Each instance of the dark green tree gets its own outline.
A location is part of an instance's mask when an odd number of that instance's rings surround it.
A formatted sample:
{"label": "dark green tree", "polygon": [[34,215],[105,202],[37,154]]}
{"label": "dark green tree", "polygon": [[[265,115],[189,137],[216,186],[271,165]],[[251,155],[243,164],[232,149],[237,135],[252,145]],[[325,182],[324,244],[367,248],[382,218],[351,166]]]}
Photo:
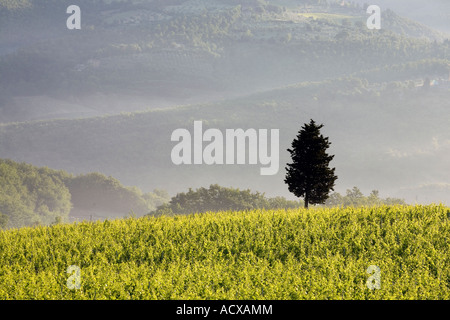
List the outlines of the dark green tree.
{"label": "dark green tree", "polygon": [[334,173],[336,168],[330,168],[329,164],[335,155],[328,155],[326,151],[330,144],[327,137],[325,137],[319,132],[323,125],[318,125],[311,119],[310,123],[304,125],[292,143],[292,149],[288,149],[291,155],[292,163],[286,166],[287,173],[284,181],[288,185],[289,191],[298,197],[304,197],[304,204],[307,209],[309,204],[322,204],[327,200],[330,190],[333,190],[337,177]]}

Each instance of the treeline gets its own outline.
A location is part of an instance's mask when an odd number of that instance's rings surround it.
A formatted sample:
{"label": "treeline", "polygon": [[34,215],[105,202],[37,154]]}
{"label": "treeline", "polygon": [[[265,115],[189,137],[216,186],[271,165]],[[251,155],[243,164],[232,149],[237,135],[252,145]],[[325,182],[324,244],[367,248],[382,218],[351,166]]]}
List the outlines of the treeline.
{"label": "treeline", "polygon": [[95,216],[99,212],[106,213],[110,216],[124,216],[131,213],[137,216],[143,215],[169,200],[168,194],[160,189],[150,193],[143,193],[136,187],[125,187],[117,180],[111,177],[107,177],[99,173],[92,173],[84,175],[74,176],[64,171],[52,170],[48,168],[39,168],[29,164],[0,159],[0,228],[14,228],[37,225],[47,225],[58,222],[68,221],[69,215],[76,216],[87,212]]}
{"label": "treeline", "polygon": [[239,211],[257,209],[281,209],[298,208],[303,206],[301,201],[288,200],[283,197],[267,198],[264,193],[252,192],[249,189],[245,190],[241,190],[234,188],[228,188],[213,184],[207,189],[203,187],[194,191],[190,187],[188,192],[184,193],[179,193],[170,199],[169,203],[161,205],[155,210],[148,214],[152,216],[164,215],[185,214],[208,212],[227,211]]}
{"label": "treeline", "polygon": [[[68,221],[69,215],[75,216],[88,212],[92,214],[101,213],[108,213],[108,218],[122,217],[128,214],[139,216],[146,214],[152,216],[224,211],[237,211],[259,209],[287,209],[304,207],[302,201],[287,200],[283,197],[268,198],[262,193],[223,187],[216,184],[208,188],[190,189],[185,193],[179,193],[170,199],[167,193],[161,190],[156,190],[151,193],[142,193],[137,187],[125,187],[116,179],[97,173],[75,176],[63,171],[52,170],[48,168],[40,168],[24,163],[19,163],[9,160],[0,160],[0,228],[17,228],[25,226],[46,225]],[[375,190],[366,198],[356,186],[344,196],[337,193],[332,193],[324,205],[330,207],[367,206],[405,204],[404,199],[390,198],[383,199],[379,197],[379,192]]]}
{"label": "treeline", "polygon": [[384,199],[379,197],[379,190],[373,190],[369,196],[364,196],[362,192],[356,186],[351,189],[347,189],[345,195],[340,195],[342,194],[336,192],[331,194],[327,200],[324,206],[331,207],[355,207],[366,206],[389,205],[407,205],[403,199],[389,197]]}
{"label": "treeline", "polygon": [[[303,207],[303,201],[288,200],[283,197],[268,198],[262,193],[239,189],[222,187],[216,184],[210,186],[208,189],[203,187],[194,190],[190,188],[188,192],[176,194],[169,202],[160,206],[155,210],[149,213],[150,216],[185,214],[226,211],[238,211],[260,209],[290,209]],[[364,196],[357,186],[352,189],[347,190],[345,197],[336,192],[330,195],[324,206],[329,207],[354,207],[367,206],[390,205],[406,205],[405,200],[396,198],[380,198],[378,190],[373,190],[369,196]]]}

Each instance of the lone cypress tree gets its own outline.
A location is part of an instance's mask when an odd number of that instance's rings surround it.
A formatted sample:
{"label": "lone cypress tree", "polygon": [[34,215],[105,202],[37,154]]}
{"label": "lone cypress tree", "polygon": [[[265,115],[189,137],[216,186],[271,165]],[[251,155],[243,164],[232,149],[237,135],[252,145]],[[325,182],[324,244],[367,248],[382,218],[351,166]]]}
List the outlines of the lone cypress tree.
{"label": "lone cypress tree", "polygon": [[321,204],[325,202],[328,197],[329,192],[334,188],[335,181],[338,177],[334,173],[336,168],[329,168],[329,164],[335,155],[328,155],[325,150],[332,144],[328,141],[328,137],[325,137],[319,132],[323,125],[318,125],[311,119],[310,123],[304,125],[292,143],[292,149],[287,149],[290,153],[293,162],[286,167],[287,173],[284,181],[288,185],[289,191],[298,197],[304,197],[305,209],[310,204]]}

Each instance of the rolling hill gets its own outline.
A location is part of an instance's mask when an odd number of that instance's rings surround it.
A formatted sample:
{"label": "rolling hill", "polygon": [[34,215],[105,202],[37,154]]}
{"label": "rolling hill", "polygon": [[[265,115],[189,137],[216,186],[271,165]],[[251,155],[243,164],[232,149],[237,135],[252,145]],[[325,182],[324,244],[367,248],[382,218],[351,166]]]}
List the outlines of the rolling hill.
{"label": "rolling hill", "polygon": [[99,173],[92,173],[75,176],[61,170],[57,171],[44,167],[39,168],[25,163],[18,163],[10,160],[0,159],[0,229],[6,229],[53,224],[63,222],[69,222],[85,220],[110,219],[121,218],[128,215],[142,216],[162,204],[168,201],[168,194],[160,190],[143,194],[137,187],[125,187],[116,179],[111,176],[107,177]]}
{"label": "rolling hill", "polygon": [[367,15],[362,6],[330,2],[326,5],[311,1],[227,1],[223,0],[199,1],[149,1],[107,2],[78,1],[82,10],[83,24],[81,30],[68,30],[64,24],[68,16],[65,11],[70,1],[51,2],[38,0],[0,1],[0,75],[0,122],[21,122],[31,120],[58,118],[80,118],[174,106],[218,101],[305,81],[321,81],[327,78],[334,78],[377,67],[431,58],[448,58],[448,45],[432,44],[446,40],[445,35],[421,24],[401,17],[389,10],[383,13],[383,28],[374,32],[365,27]]}

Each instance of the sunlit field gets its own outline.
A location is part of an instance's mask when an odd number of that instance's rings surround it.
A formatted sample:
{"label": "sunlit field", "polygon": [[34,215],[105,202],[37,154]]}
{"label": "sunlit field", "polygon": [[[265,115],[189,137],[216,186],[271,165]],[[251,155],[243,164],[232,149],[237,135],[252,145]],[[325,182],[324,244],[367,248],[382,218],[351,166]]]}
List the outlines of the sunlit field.
{"label": "sunlit field", "polygon": [[0,299],[450,299],[450,251],[448,243],[450,228],[450,209],[443,206],[431,205],[427,206],[388,206],[368,208],[277,210],[279,211],[220,212],[168,217],[147,217],[97,222],[86,222],[42,227],[13,229],[0,232]]}

